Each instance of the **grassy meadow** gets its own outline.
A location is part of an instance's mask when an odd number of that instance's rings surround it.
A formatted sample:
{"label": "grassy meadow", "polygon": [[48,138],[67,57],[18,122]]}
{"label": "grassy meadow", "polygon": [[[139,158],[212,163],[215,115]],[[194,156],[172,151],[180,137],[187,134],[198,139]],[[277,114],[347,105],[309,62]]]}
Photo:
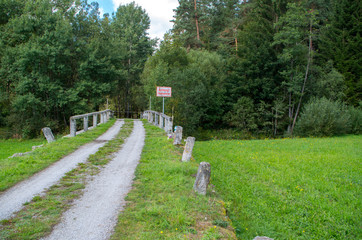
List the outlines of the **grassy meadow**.
{"label": "grassy meadow", "polygon": [[211,181],[225,202],[230,217],[239,239],[252,239],[256,236],[266,236],[277,239],[362,239],[362,216],[361,212],[362,194],[362,136],[346,136],[344,137],[322,138],[302,138],[298,139],[227,141],[219,140],[196,142],[193,155],[197,162],[207,161],[211,163],[212,177]]}
{"label": "grassy meadow", "polygon": [[27,152],[32,150],[32,146],[37,146],[46,143],[46,139],[36,139],[26,140],[10,139],[6,140],[0,139],[0,159],[4,159],[9,157],[13,155],[15,153],[20,153]]}

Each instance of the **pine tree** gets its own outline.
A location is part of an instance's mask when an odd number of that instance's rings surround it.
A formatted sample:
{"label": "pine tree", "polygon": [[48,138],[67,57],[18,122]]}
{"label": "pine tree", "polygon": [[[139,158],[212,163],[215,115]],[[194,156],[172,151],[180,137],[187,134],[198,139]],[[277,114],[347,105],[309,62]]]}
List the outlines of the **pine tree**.
{"label": "pine tree", "polygon": [[321,56],[326,60],[324,61],[332,60],[336,69],[343,74],[347,87],[346,92],[347,101],[354,105],[358,105],[361,100],[362,86],[361,74],[362,72],[362,57],[360,49],[362,49],[361,31],[361,2],[352,0],[335,0],[333,8],[333,15],[326,28],[322,31],[320,43],[319,44]]}

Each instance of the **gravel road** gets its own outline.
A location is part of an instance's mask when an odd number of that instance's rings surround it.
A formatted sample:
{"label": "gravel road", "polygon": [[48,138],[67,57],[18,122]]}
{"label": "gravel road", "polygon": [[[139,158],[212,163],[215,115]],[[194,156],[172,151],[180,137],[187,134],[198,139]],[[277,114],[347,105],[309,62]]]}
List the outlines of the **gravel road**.
{"label": "gravel road", "polygon": [[135,169],[139,161],[144,144],[145,132],[142,122],[137,119],[134,123],[134,128],[132,133],[126,140],[121,150],[114,154],[114,159],[105,166],[98,175],[94,176],[93,180],[87,183],[83,196],[74,202],[72,207],[62,215],[61,223],[55,226],[52,233],[45,239],[50,240],[71,240],[75,239],[80,240],[98,240],[107,239],[111,236],[114,227],[117,221],[117,216],[122,209],[125,203],[124,198],[131,188]]}
{"label": "gravel road", "polygon": [[46,189],[58,182],[65,174],[75,168],[78,164],[86,161],[90,155],[96,153],[100,147],[104,146],[106,142],[112,139],[119,133],[120,129],[125,122],[119,119],[110,129],[94,141],[82,146],[74,152],[51,165],[51,166],[14,186],[0,195],[0,220],[6,219],[12,216],[12,214],[18,211],[22,208],[24,203],[30,201],[33,197],[42,193]]}

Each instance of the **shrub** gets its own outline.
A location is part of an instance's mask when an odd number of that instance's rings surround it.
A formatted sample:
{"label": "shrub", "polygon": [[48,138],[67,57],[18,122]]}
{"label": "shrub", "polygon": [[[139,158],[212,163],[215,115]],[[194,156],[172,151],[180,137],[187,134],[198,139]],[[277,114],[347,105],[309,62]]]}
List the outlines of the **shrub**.
{"label": "shrub", "polygon": [[350,122],[351,126],[350,133],[355,134],[361,134],[362,132],[362,111],[360,108],[356,108],[352,106],[348,108],[348,113],[350,117]]}
{"label": "shrub", "polygon": [[339,101],[332,101],[327,99],[323,97],[324,98],[318,99],[313,99],[306,104],[297,123],[296,128],[296,134],[302,136],[329,136],[349,133],[351,128],[350,114],[348,113],[347,108],[344,104]]}

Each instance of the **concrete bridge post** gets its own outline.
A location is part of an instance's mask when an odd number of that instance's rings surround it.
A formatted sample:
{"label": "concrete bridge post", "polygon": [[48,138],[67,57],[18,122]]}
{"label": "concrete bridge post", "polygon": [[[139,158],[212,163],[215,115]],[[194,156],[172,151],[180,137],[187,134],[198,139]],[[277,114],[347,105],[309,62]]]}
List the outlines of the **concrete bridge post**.
{"label": "concrete bridge post", "polygon": [[88,131],[88,115],[83,118],[83,124],[84,122],[83,126],[84,124],[84,130],[85,132]]}

